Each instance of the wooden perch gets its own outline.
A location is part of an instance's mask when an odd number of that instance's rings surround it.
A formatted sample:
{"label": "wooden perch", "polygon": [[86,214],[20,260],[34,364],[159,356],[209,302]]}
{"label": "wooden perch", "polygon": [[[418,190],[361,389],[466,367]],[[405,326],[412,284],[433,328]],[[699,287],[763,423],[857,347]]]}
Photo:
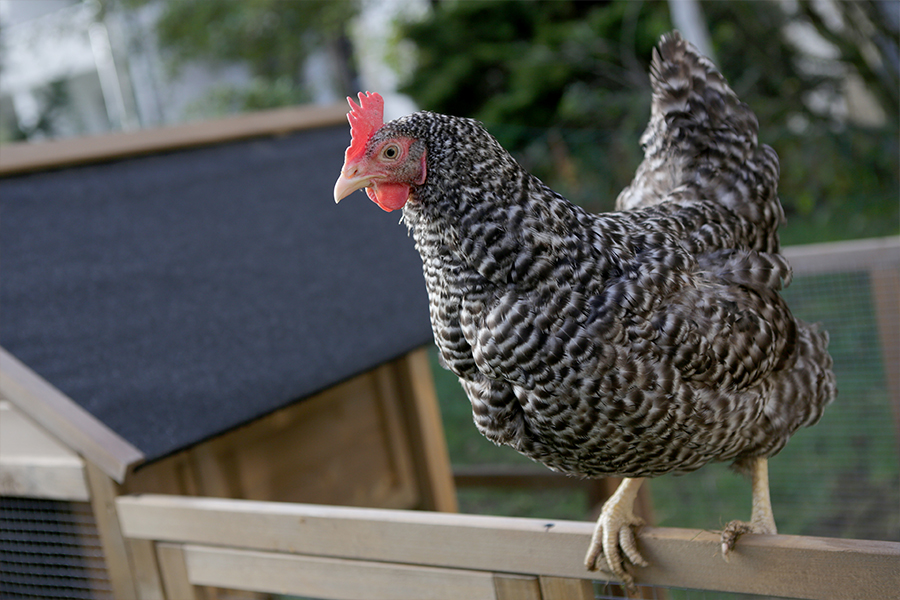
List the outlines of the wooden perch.
{"label": "wooden perch", "polygon": [[[125,538],[158,541],[169,555],[174,545],[183,549],[187,576],[191,584],[327,597],[412,598],[431,589],[430,597],[498,598],[497,590],[526,583],[521,578],[607,579],[607,574],[586,572],[582,562],[593,528],[592,523],[423,512],[148,495],[120,497],[116,502]],[[718,532],[646,527],[639,534],[639,547],[652,566],[634,570],[638,584],[807,598],[892,597],[900,587],[900,543],[774,535],[745,535],[727,564],[720,555]],[[434,590],[461,590],[435,596]],[[358,596],[357,589],[370,590],[369,595]]]}

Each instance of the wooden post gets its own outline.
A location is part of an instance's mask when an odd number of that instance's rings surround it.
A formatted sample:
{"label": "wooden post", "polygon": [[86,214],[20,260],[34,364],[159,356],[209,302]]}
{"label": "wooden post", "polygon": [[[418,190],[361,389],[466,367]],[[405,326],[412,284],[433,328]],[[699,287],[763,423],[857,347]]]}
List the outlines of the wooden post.
{"label": "wooden post", "polygon": [[523,576],[504,574],[494,574],[494,587],[497,600],[542,600],[540,584],[537,577],[529,576]]}
{"label": "wooden post", "polygon": [[458,504],[440,412],[426,349],[419,349],[407,354],[398,373],[398,378],[401,388],[400,396],[410,402],[405,413],[411,438],[411,446],[418,451],[413,459],[425,500],[423,508],[444,512],[458,512]]}
{"label": "wooden post", "polygon": [[137,591],[128,555],[128,550],[121,529],[115,502],[119,492],[119,486],[98,467],[89,461],[85,461],[85,468],[91,495],[91,502],[114,596],[118,600],[138,600]]}
{"label": "wooden post", "polygon": [[590,580],[543,576],[539,578],[542,600],[593,600],[594,596],[593,586]]}
{"label": "wooden post", "polygon": [[155,543],[147,540],[125,540],[133,569],[134,582],[138,598],[142,600],[166,600],[165,594],[157,561]]}
{"label": "wooden post", "polygon": [[157,555],[166,595],[169,600],[198,600],[195,589],[189,579],[184,550],[181,545],[161,543],[157,545]]}
{"label": "wooden post", "polygon": [[869,276],[878,329],[883,366],[894,418],[898,454],[900,454],[900,272],[896,267],[892,268],[888,267],[869,270]]}

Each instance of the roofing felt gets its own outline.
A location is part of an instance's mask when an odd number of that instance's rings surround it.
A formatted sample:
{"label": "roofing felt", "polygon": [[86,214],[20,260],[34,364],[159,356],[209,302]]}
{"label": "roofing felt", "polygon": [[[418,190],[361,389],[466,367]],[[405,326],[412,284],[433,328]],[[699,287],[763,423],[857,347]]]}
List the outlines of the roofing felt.
{"label": "roofing felt", "polygon": [[0,345],[143,452],[150,462],[242,425],[429,342],[431,335],[420,259],[397,214],[384,213],[360,193],[335,206],[331,195],[349,138],[345,125],[0,179]]}

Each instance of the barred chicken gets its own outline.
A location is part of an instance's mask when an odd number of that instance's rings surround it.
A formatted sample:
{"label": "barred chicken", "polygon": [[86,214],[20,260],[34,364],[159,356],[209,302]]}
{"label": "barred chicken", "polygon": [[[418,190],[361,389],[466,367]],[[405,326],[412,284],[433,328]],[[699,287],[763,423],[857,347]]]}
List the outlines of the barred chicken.
{"label": "barred chicken", "polygon": [[386,211],[400,209],[422,259],[434,337],[442,364],[456,374],[470,401],[477,430],[495,443],[507,445],[554,470],[578,477],[624,476],[625,480],[603,507],[586,558],[587,569],[603,568],[630,585],[633,567],[647,565],[635,545],[633,503],[643,478],[695,470],[712,461],[728,461],[752,477],[752,514],[750,522],[732,521],[721,534],[725,558],[743,533],[776,533],[768,492],[767,459],[780,451],[798,428],[814,424],[837,392],[825,332],[794,318],[779,291],[791,281],[791,267],[779,253],[778,227],[785,218],[777,195],[778,157],[770,147],[757,143],[758,121],[709,60],[674,32],[663,36],[651,62],[652,106],[649,124],[641,140],[645,155],[631,184],[618,196],[616,213],[591,214],[569,202],[522,168],[477,121],[423,111],[383,124],[383,100],[376,94],[361,94],[349,113],[352,140],[333,194],[337,202],[359,188]]}

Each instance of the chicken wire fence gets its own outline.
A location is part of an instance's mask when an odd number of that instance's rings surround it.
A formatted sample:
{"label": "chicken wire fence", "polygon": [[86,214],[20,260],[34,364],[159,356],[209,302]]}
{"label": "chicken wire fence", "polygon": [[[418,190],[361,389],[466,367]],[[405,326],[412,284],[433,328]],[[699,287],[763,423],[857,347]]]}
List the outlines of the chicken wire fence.
{"label": "chicken wire fence", "polygon": [[[799,430],[781,453],[769,461],[770,487],[778,532],[787,534],[896,541],[900,539],[900,469],[898,465],[896,398],[892,398],[888,371],[897,372],[896,332],[898,328],[897,297],[890,299],[895,309],[886,312],[877,308],[878,287],[872,285],[872,271],[857,271],[798,276],[784,294],[796,317],[819,324],[830,333],[829,350],[833,358],[839,394],[816,426]],[[684,476],[659,478],[650,482],[657,525],[719,530],[728,520],[749,516],[750,482],[745,478],[733,475],[725,464],[714,464]]]}
{"label": "chicken wire fence", "polygon": [[[816,426],[797,432],[783,451],[769,462],[772,501],[779,533],[829,537],[900,541],[900,446],[897,427],[899,398],[889,379],[899,371],[897,342],[900,329],[900,300],[890,283],[885,284],[885,275],[896,283],[896,247],[871,260],[868,269],[852,270],[796,276],[790,287],[783,293],[797,318],[818,323],[830,334],[829,350],[833,359],[840,394]],[[730,518],[745,518],[749,513],[749,483],[727,472],[725,465],[713,465],[681,477],[662,478],[652,482],[654,507],[659,525],[717,529]],[[640,586],[640,597],[677,600],[746,600],[773,597]],[[596,599],[623,598],[623,594],[604,592],[604,585],[596,584]],[[689,507],[688,518],[693,523],[685,523],[685,507]],[[802,262],[794,267],[802,274]]]}
{"label": "chicken wire fence", "polygon": [[[783,293],[797,319],[817,323],[830,334],[829,351],[832,356],[839,389],[838,397],[815,426],[799,430],[781,453],[769,460],[770,491],[779,534],[900,541],[900,444],[898,434],[900,402],[896,379],[900,369],[900,299],[897,295],[900,244],[895,238],[884,249],[870,253],[865,261],[850,268],[809,267],[799,258],[791,260],[796,273],[793,282]],[[750,480],[733,473],[726,464],[717,462],[687,475],[659,477],[649,481],[655,526],[719,530],[731,519],[747,519],[750,514]],[[639,597],[683,600],[771,598],[763,596],[641,586]],[[502,502],[486,503],[484,490],[462,490],[462,510],[495,510]],[[625,598],[620,588],[599,581],[595,585],[595,598]],[[511,516],[538,516],[532,512],[517,512],[517,502],[511,501]],[[572,491],[582,498],[574,504],[585,510],[587,500],[583,491]],[[839,244],[834,246],[836,263],[841,263]],[[575,513],[552,515],[561,518],[580,518]],[[553,508],[572,509],[563,500]]]}
{"label": "chicken wire fence", "polygon": [[[798,431],[778,455],[769,460],[770,491],[779,534],[900,541],[900,470],[897,409],[900,401],[889,377],[900,372],[897,346],[900,328],[900,305],[896,292],[900,245],[895,240],[882,251],[871,252],[858,266],[813,272],[801,259],[790,259],[795,269],[795,279],[783,293],[796,317],[820,325],[828,332],[839,393],[818,424]],[[656,477],[647,483],[652,499],[655,526],[719,530],[730,520],[750,517],[750,479],[734,474],[726,463],[713,463],[686,475]],[[571,519],[589,518],[586,494],[579,490],[519,491],[467,488],[460,489],[461,510],[468,512]],[[468,405],[455,389],[455,380],[440,384],[445,375],[435,369],[448,431],[452,461],[457,465],[474,464],[478,461],[522,465],[518,457],[481,439],[470,421]],[[841,262],[842,245],[833,248],[835,263]]]}

